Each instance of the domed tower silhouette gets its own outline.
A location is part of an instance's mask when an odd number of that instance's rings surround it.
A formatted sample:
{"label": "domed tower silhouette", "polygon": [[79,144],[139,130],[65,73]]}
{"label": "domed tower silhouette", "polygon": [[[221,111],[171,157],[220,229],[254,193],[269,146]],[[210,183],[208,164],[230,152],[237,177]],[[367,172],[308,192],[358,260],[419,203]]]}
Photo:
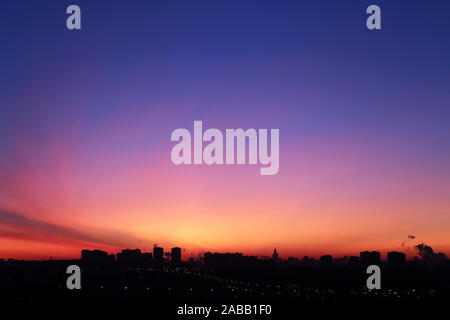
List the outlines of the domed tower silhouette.
{"label": "domed tower silhouette", "polygon": [[278,261],[279,260],[279,256],[275,247],[272,255],[272,259],[275,261]]}

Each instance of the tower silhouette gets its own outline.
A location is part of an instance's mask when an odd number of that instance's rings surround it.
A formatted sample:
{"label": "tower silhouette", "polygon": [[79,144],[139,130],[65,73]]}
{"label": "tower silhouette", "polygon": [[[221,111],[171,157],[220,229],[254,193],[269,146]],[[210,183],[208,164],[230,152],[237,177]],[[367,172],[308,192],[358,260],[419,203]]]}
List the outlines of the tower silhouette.
{"label": "tower silhouette", "polygon": [[276,249],[275,247],[272,255],[273,260],[277,261],[279,260],[279,256]]}

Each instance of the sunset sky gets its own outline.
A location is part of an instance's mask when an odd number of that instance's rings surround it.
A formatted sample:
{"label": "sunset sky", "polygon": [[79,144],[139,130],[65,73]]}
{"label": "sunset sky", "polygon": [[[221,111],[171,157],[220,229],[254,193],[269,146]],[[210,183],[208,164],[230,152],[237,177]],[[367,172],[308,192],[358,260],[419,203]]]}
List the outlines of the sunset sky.
{"label": "sunset sky", "polygon": [[[7,1],[0,8],[0,258],[38,259],[79,257],[81,248],[102,249],[114,254],[124,248],[152,249],[153,245],[183,247],[183,259],[207,251],[238,251],[247,254],[270,255],[275,246],[281,257],[329,254],[336,256],[356,254],[363,250],[398,250],[414,255],[413,246],[422,242],[450,255],[450,26],[448,1],[377,1],[382,10],[382,30],[370,31],[365,27],[366,9],[374,1],[99,1]],[[260,176],[259,165],[174,165],[170,158],[172,130],[179,128],[193,129],[193,120],[203,120],[203,128],[280,128],[280,170],[275,176]],[[69,31],[66,27],[66,7],[77,3],[82,9],[82,31]]]}

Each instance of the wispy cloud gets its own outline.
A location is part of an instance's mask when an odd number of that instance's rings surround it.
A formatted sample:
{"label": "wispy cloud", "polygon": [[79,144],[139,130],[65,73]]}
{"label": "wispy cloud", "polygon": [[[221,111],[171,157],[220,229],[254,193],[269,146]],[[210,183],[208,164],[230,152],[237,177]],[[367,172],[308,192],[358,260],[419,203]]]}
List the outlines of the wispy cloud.
{"label": "wispy cloud", "polygon": [[101,245],[120,247],[136,246],[141,240],[131,234],[121,231],[98,229],[94,229],[84,230],[80,228],[69,227],[32,218],[22,214],[8,210],[0,209],[0,228],[0,237],[9,238],[31,239],[52,242],[55,237]]}

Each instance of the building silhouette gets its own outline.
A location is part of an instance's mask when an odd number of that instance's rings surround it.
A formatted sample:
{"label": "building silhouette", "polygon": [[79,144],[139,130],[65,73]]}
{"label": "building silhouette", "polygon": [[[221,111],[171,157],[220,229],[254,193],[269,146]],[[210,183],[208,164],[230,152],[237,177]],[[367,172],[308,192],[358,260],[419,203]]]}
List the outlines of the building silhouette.
{"label": "building silhouette", "polygon": [[301,261],[301,264],[305,266],[310,266],[314,265],[316,261],[315,260],[313,257],[305,256],[304,256]]}
{"label": "building silhouette", "polygon": [[152,253],[142,253],[140,249],[125,249],[118,253],[117,256],[117,263],[120,265],[137,267],[138,266],[147,266],[151,264],[152,262]]}
{"label": "building silhouette", "polygon": [[112,254],[108,254],[107,252],[99,250],[88,250],[86,249],[81,251],[81,260],[83,264],[88,265],[109,265],[114,264],[115,260],[115,256]]}
{"label": "building silhouette", "polygon": [[403,267],[406,263],[406,255],[404,254],[405,253],[392,251],[387,253],[388,261],[388,265],[391,267],[396,267],[394,268]]}
{"label": "building silhouette", "polygon": [[279,256],[277,251],[275,247],[272,255],[272,259],[276,262],[280,261],[279,260]]}
{"label": "building silhouette", "polygon": [[362,251],[364,252],[360,252],[360,257],[361,265],[364,267],[371,265],[381,265],[380,252],[376,251]]}
{"label": "building silhouette", "polygon": [[133,249],[135,250],[129,249],[124,249],[119,253],[117,255],[117,263],[121,265],[134,266],[136,266],[142,263],[141,250],[139,249]]}
{"label": "building silhouette", "polygon": [[164,258],[164,249],[162,247],[154,246],[153,251],[153,261],[158,263],[163,262]]}
{"label": "building silhouette", "polygon": [[172,264],[176,266],[181,264],[181,248],[177,247],[175,247],[171,249],[171,260]]}
{"label": "building silhouette", "polygon": [[332,265],[332,256],[330,255],[324,255],[320,257],[320,266],[323,267],[331,267]]}

